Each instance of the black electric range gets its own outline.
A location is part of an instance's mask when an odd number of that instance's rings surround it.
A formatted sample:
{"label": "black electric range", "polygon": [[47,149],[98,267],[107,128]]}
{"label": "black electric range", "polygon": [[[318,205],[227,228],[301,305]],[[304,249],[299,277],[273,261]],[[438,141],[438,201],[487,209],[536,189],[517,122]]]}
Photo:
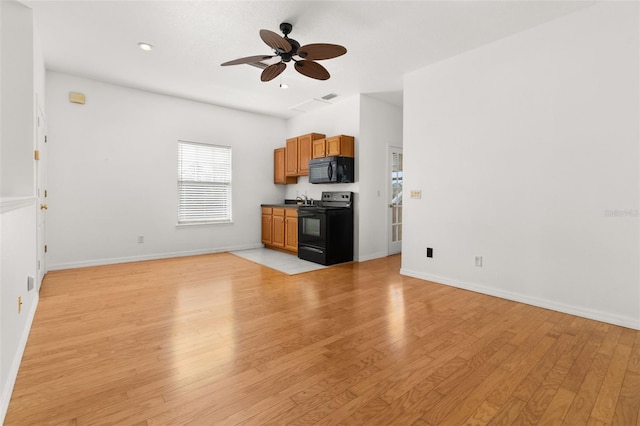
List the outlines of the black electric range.
{"label": "black electric range", "polygon": [[298,257],[302,259],[325,265],[353,261],[354,231],[353,201],[354,197],[353,192],[343,191],[325,191],[317,204],[306,206],[299,206],[298,211]]}

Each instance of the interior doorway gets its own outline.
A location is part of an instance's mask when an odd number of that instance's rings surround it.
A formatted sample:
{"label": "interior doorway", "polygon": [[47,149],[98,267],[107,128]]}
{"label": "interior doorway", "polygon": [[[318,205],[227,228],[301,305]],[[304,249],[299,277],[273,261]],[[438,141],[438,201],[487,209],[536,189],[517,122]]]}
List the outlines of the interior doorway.
{"label": "interior doorway", "polygon": [[389,181],[388,198],[388,255],[401,253],[402,241],[402,210],[403,188],[403,155],[401,147],[390,146],[388,150],[388,177]]}

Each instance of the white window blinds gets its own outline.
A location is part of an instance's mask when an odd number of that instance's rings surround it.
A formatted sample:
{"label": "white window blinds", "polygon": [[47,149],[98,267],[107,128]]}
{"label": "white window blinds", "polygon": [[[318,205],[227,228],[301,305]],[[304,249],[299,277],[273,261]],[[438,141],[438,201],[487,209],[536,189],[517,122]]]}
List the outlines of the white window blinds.
{"label": "white window blinds", "polygon": [[193,224],[223,222],[231,222],[231,147],[182,141],[178,141],[178,224]]}

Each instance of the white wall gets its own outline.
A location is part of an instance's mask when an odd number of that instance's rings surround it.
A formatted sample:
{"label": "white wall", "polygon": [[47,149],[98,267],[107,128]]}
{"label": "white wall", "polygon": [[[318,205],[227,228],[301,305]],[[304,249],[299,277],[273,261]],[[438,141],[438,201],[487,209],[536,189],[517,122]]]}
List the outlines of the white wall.
{"label": "white wall", "polygon": [[292,198],[304,194],[316,200],[320,198],[322,191],[352,191],[356,194],[354,205],[354,239],[354,260],[362,261],[387,256],[386,213],[386,148],[389,144],[402,145],[402,112],[400,108],[364,95],[355,95],[335,103],[290,119],[287,123],[287,138],[312,132],[323,133],[329,137],[341,134],[355,136],[355,169],[356,182],[351,184],[308,184],[308,177],[298,177],[298,184],[286,186],[286,198]]}
{"label": "white wall", "polygon": [[[27,276],[36,277],[35,259],[36,247],[36,198],[10,199],[0,199],[0,244],[2,248],[0,255],[1,270],[0,277],[1,288],[0,333],[0,424],[5,416],[19,367],[38,302],[38,296],[35,290],[27,292]],[[18,312],[18,296],[22,299],[21,312]]]}
{"label": "white wall", "polygon": [[[36,277],[36,229],[35,164],[33,153],[35,145],[34,135],[35,123],[34,107],[36,98],[42,96],[44,68],[39,44],[33,30],[33,17],[30,9],[14,1],[0,1],[0,43],[1,47],[0,64],[0,125],[2,129],[0,143],[1,174],[0,209],[0,424],[5,416],[28,335],[38,302],[37,291],[27,291],[27,277]],[[22,300],[21,311],[18,310],[18,297]]]}
{"label": "white wall", "polygon": [[388,204],[389,200],[390,182],[388,151],[388,146],[403,147],[403,113],[401,108],[365,95],[361,97],[360,122],[360,154],[359,161],[362,166],[360,170],[361,187],[359,201],[362,209],[367,212],[360,224],[360,233],[359,240],[361,249],[360,256],[360,261],[383,257],[388,255],[388,232],[390,220]]}
{"label": "white wall", "polygon": [[[283,189],[273,184],[273,149],[282,144],[285,138],[285,120],[253,114],[121,87],[49,71],[47,78],[48,151],[50,160],[48,173],[49,189],[48,225],[49,269],[53,269],[255,247],[260,246],[260,204],[283,198]],[[177,140],[185,140],[230,145],[233,151],[233,224],[185,227],[176,228],[177,196]],[[70,90],[86,94],[86,105],[72,104],[67,100]],[[145,242],[138,245],[137,236],[144,236]]]}
{"label": "white wall", "polygon": [[2,81],[2,123],[0,134],[3,142],[0,172],[0,197],[33,196],[34,181],[33,168],[33,145],[22,143],[26,140],[33,141],[34,128],[32,119],[34,108],[33,87],[34,80],[33,73],[33,18],[31,9],[15,1],[3,1],[3,11],[0,29],[3,35],[0,53],[4,67],[1,77]]}
{"label": "white wall", "polygon": [[[639,126],[639,47],[638,2],[605,2],[413,73],[405,78],[405,189],[423,189],[422,200],[405,200],[405,235],[401,273],[640,329]],[[484,256],[484,267],[474,267],[474,255]],[[425,247],[434,247],[434,259],[425,258]]]}

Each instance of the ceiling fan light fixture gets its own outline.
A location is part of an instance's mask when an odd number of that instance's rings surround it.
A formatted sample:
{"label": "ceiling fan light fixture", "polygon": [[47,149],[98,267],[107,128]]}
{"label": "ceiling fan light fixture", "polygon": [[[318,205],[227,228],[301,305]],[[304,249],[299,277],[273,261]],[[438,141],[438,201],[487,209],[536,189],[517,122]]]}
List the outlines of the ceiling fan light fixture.
{"label": "ceiling fan light fixture", "polygon": [[221,66],[244,64],[251,64],[273,58],[277,58],[279,62],[267,66],[263,71],[260,78],[264,82],[272,80],[283,72],[289,62],[294,62],[295,70],[308,77],[319,80],[326,80],[331,77],[325,67],[314,61],[336,58],[343,55],[348,51],[344,46],[322,43],[309,44],[301,47],[297,41],[288,37],[293,27],[289,22],[280,24],[280,29],[284,35],[283,37],[269,30],[263,29],[259,31],[260,38],[272,49],[273,55],[245,57],[222,63]]}
{"label": "ceiling fan light fixture", "polygon": [[153,45],[150,44],[145,42],[139,42],[138,45],[139,48],[144,51],[149,51],[153,50]]}

